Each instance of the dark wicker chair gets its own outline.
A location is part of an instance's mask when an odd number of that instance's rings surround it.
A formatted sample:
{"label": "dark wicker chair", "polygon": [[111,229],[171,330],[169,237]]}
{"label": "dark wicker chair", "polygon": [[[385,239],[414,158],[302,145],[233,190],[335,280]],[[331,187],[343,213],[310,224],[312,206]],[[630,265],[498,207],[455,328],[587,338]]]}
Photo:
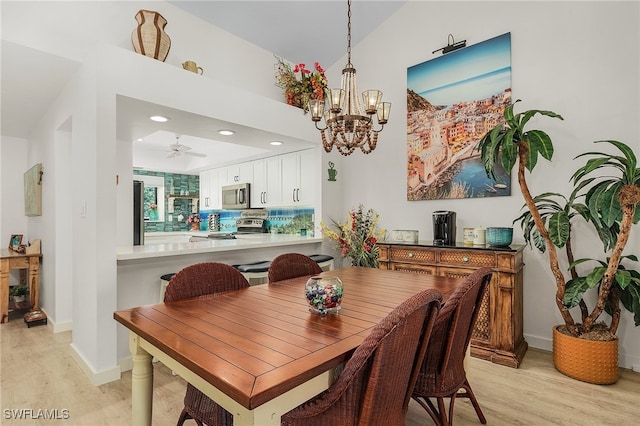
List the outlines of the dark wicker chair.
{"label": "dark wicker chair", "polygon": [[[464,359],[481,302],[491,277],[491,271],[487,268],[482,268],[467,276],[444,305],[438,314],[427,350],[412,396],[428,413],[437,425],[446,426],[452,424],[454,404],[457,396],[469,398],[481,423],[486,425],[486,420],[468,381],[464,367]],[[450,398],[448,416],[444,402],[444,398]],[[435,398],[437,407],[430,399]]]}
{"label": "dark wicker chair", "polygon": [[[174,275],[167,286],[164,299],[165,303],[188,298],[249,287],[249,283],[240,272],[230,265],[214,262],[207,262],[187,266]],[[202,426],[203,423],[210,426],[225,426],[233,424],[233,415],[227,411],[189,383],[187,388],[184,400],[185,405],[178,420],[178,426],[182,425],[187,419],[194,419],[198,425]]]}
{"label": "dark wicker chair", "polygon": [[268,277],[269,283],[280,281],[303,276],[310,276],[318,274],[323,271],[316,261],[312,260],[309,256],[297,253],[287,253],[278,256],[271,261],[268,272]]}
{"label": "dark wicker chair", "polygon": [[355,351],[334,384],[318,396],[295,408],[282,416],[281,425],[288,426],[396,426],[404,425],[408,405],[419,367],[424,356],[436,315],[441,304],[441,294],[435,290],[426,290],[405,301],[378,324]]}

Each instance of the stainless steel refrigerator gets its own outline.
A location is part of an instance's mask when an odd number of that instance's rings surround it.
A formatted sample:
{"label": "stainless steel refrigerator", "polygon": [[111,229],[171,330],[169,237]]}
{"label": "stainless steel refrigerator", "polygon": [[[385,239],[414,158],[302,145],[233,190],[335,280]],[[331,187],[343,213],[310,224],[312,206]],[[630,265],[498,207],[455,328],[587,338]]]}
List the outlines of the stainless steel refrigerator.
{"label": "stainless steel refrigerator", "polygon": [[144,182],[135,180],[133,182],[133,245],[144,245]]}

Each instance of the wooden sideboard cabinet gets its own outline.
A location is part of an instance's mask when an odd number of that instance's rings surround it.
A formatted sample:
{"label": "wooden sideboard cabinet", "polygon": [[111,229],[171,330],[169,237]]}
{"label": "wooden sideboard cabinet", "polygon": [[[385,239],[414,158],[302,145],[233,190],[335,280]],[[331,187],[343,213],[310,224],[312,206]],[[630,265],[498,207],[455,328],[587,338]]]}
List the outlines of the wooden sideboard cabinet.
{"label": "wooden sideboard cabinet", "polygon": [[406,271],[416,273],[454,277],[464,277],[480,267],[489,267],[493,272],[490,284],[484,296],[471,339],[470,350],[472,356],[503,365],[516,368],[520,365],[528,346],[523,336],[523,245],[514,245],[504,248],[497,248],[485,246],[467,246],[460,244],[453,246],[435,246],[422,242],[414,244],[401,243],[379,243],[380,251],[379,268]]}

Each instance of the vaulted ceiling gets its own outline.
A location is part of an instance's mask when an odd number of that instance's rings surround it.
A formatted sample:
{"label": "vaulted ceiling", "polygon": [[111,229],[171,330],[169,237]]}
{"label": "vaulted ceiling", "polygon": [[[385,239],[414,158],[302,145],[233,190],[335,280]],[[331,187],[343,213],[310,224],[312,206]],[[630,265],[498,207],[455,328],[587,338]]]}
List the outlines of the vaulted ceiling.
{"label": "vaulted ceiling", "polygon": [[[195,16],[279,56],[294,62],[311,64],[317,60],[326,69],[346,55],[347,2],[330,0],[316,1],[237,1],[168,1],[175,6]],[[58,95],[72,74],[81,64],[77,62],[10,42],[3,39],[1,48],[2,126],[2,135],[27,139],[29,132]],[[355,0],[352,6],[352,46],[354,46],[404,4],[406,0],[371,1]],[[134,154],[134,166],[153,167],[150,158],[164,161],[168,153],[168,145],[175,142],[175,136],[180,130],[170,133],[158,133],[146,147],[137,150]],[[216,143],[203,143],[196,138],[190,139],[190,135],[183,135],[181,141],[196,150],[205,152],[210,159],[218,157],[222,148],[226,149],[223,140]],[[173,166],[185,172],[202,166],[206,161],[190,157],[190,162],[166,164],[166,168]],[[120,103],[130,109],[121,116],[132,117],[141,116],[137,108],[146,106],[125,100]],[[150,126],[129,119],[122,125],[131,126]],[[274,139],[276,135],[263,135],[253,132],[253,136],[263,139]],[[236,154],[239,158],[248,153],[238,149]],[[182,127],[179,120],[173,120],[177,130]],[[183,116],[183,120],[193,121],[196,117]],[[149,134],[156,132],[153,128],[149,128]]]}

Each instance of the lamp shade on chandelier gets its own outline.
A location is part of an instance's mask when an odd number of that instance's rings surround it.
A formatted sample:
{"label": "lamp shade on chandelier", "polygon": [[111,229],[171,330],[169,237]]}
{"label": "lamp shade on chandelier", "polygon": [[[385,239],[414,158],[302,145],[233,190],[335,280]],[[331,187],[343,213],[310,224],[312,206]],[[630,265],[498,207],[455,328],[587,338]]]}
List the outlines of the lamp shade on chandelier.
{"label": "lamp shade on chandelier", "polygon": [[[342,79],[341,88],[330,89],[325,99],[315,99],[309,100],[309,109],[312,121],[321,133],[323,146],[326,152],[331,152],[335,145],[339,153],[345,156],[349,155],[359,148],[363,153],[368,154],[376,148],[378,136],[389,119],[391,104],[387,102],[382,102],[382,92],[374,89],[363,91],[362,96],[362,103],[358,91],[356,77],[356,70],[351,62],[351,0],[348,0],[347,52],[347,63],[342,72]],[[373,118],[376,114],[379,128],[374,128]],[[319,127],[319,122],[324,120],[324,127]]]}

